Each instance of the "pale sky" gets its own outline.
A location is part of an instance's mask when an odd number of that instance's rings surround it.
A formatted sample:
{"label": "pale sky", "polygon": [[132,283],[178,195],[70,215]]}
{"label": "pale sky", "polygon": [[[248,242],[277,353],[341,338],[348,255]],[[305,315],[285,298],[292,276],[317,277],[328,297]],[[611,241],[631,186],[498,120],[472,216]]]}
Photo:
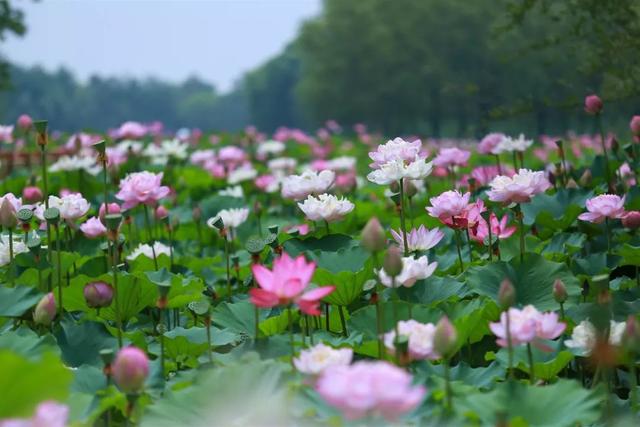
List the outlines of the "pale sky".
{"label": "pale sky", "polygon": [[19,0],[10,2],[25,11],[28,31],[24,38],[11,37],[0,46],[0,51],[11,61],[20,65],[41,65],[50,71],[64,65],[83,81],[90,75],[140,77],[152,76],[175,82],[194,75],[214,84],[222,91],[228,90],[241,75],[275,55],[294,38],[302,21],[319,14],[322,0],[46,0],[38,2]]}

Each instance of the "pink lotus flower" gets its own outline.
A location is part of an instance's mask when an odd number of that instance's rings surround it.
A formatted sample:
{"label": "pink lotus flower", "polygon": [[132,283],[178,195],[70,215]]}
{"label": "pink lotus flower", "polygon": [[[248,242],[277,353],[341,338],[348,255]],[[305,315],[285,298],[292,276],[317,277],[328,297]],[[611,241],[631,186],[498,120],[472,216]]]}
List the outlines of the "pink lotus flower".
{"label": "pink lotus flower", "polygon": [[127,161],[129,157],[129,152],[121,147],[106,147],[105,151],[107,158],[107,166],[112,169],[116,169]]}
{"label": "pink lotus flower", "polygon": [[124,139],[140,139],[144,137],[147,133],[147,128],[143,124],[133,121],[129,121],[122,124],[116,132],[117,138]]}
{"label": "pink lotus flower", "polygon": [[586,201],[586,207],[588,211],[579,215],[578,219],[594,223],[601,223],[607,218],[613,219],[622,218],[625,213],[624,207],[625,197],[621,197],[617,195],[607,194],[603,194],[590,199]]}
{"label": "pink lotus flower", "polygon": [[378,168],[384,164],[395,161],[405,162],[409,163],[414,161],[419,154],[421,149],[421,140],[416,140],[412,142],[408,142],[398,137],[393,140],[389,140],[386,144],[380,144],[375,152],[370,152],[369,157],[375,162],[370,166],[373,168]]}
{"label": "pink lotus flower", "polygon": [[[499,170],[497,166],[480,166],[475,168],[471,172],[471,177],[476,180],[477,185],[482,186],[488,185],[495,177],[500,175]],[[515,173],[512,168],[503,166],[502,169],[503,174],[507,176],[511,176]]]}
{"label": "pink lotus flower", "polygon": [[44,401],[37,406],[35,414],[30,419],[10,419],[0,420],[0,427],[63,427],[67,426],[69,410],[68,406],[52,401]]}
{"label": "pink lotus flower", "polygon": [[639,136],[640,134],[640,115],[636,115],[634,116],[633,116],[630,122],[630,129],[633,135],[635,136]]}
{"label": "pink lotus flower", "polygon": [[465,228],[467,225],[466,219],[463,224],[458,220],[465,217],[465,216],[470,197],[470,193],[468,192],[463,195],[458,190],[451,190],[443,193],[436,197],[430,198],[431,207],[427,207],[426,209],[431,216],[439,219],[448,226],[455,228]]}
{"label": "pink lotus flower", "polygon": [[499,133],[490,133],[484,137],[478,145],[477,148],[478,153],[483,154],[493,154],[494,149],[506,138],[506,135]]}
{"label": "pink lotus flower", "polygon": [[[498,217],[492,212],[490,215],[491,233],[492,239],[505,239],[513,235],[517,228],[516,226],[507,226],[508,216],[505,214],[499,222]],[[482,217],[475,231],[476,232],[471,232],[471,238],[481,243],[489,236],[489,226],[486,221]]]}
{"label": "pink lotus flower", "polygon": [[546,191],[551,185],[545,176],[544,170],[535,172],[527,169],[520,169],[518,173],[511,177],[501,175],[493,179],[490,184],[491,189],[486,192],[490,200],[507,204],[514,203],[522,203],[529,202],[534,195]]}
{"label": "pink lotus flower", "polygon": [[310,375],[318,375],[331,366],[341,365],[345,366],[351,363],[353,352],[352,348],[345,348],[335,349],[321,342],[313,347],[301,351],[299,356],[293,359],[294,365],[299,372]]}
{"label": "pink lotus flower", "polygon": [[[436,360],[442,357],[434,350],[434,337],[436,329],[435,325],[431,323],[424,324],[411,319],[407,321],[399,321],[397,328],[400,335],[408,337],[408,355],[411,360]],[[395,348],[396,334],[394,329],[384,335],[384,342],[385,346],[390,352],[395,353]]]}
{"label": "pink lotus flower", "polygon": [[332,293],[336,286],[325,286],[305,291],[314,273],[316,266],[313,262],[307,263],[303,255],[293,259],[286,253],[274,260],[272,271],[259,264],[252,265],[253,276],[260,287],[249,290],[251,302],[259,307],[268,308],[282,305],[297,304],[304,313],[312,315],[320,315],[319,303],[322,298]]}
{"label": "pink lotus flower", "polygon": [[260,175],[253,181],[257,188],[268,193],[273,193],[279,189],[279,180],[275,176],[271,175]]}
{"label": "pink lotus flower", "polygon": [[[117,214],[121,212],[120,206],[116,203],[108,203],[107,207],[108,209],[108,213],[111,214]],[[106,210],[105,205],[103,202],[100,206],[98,216],[100,220],[104,223],[107,214]]]}
{"label": "pink lotus flower", "polygon": [[600,113],[603,108],[603,103],[601,99],[597,95],[593,94],[586,97],[585,100],[585,111],[589,114],[595,115]]}
{"label": "pink lotus flower", "polygon": [[442,148],[439,153],[437,157],[433,161],[433,165],[443,167],[458,166],[465,166],[470,157],[471,153],[469,151],[458,149],[460,148],[453,147],[451,148]]}
{"label": "pink lotus flower", "polygon": [[[436,246],[444,236],[444,233],[440,230],[436,228],[429,230],[423,224],[417,229],[412,229],[407,235],[408,252],[421,251],[426,251]],[[394,229],[390,231],[394,239],[398,244],[401,251],[404,251],[404,245],[403,234],[400,229],[397,233]]]}
{"label": "pink lotus flower", "polygon": [[124,201],[122,208],[127,209],[131,209],[139,204],[154,205],[161,199],[167,196],[170,192],[169,187],[161,185],[163,172],[156,174],[146,171],[134,173],[130,174],[120,182],[120,191],[116,194],[116,198]]}
{"label": "pink lotus flower", "polygon": [[84,223],[80,227],[80,229],[87,238],[93,239],[102,236],[106,234],[107,230],[105,226],[98,217],[91,217]]}
{"label": "pink lotus flower", "polygon": [[134,393],[138,392],[142,389],[149,374],[149,361],[145,352],[138,348],[130,346],[122,348],[118,353],[112,367],[112,374],[115,382],[122,391],[126,393]]}
{"label": "pink lotus flower", "polygon": [[23,114],[18,117],[17,122],[18,127],[23,130],[29,130],[33,124],[33,120],[30,116],[26,114]]}
{"label": "pink lotus flower", "polygon": [[5,126],[4,125],[0,125],[0,142],[11,143],[13,142],[13,133],[14,127],[13,125],[9,125]]}
{"label": "pink lotus flower", "polygon": [[346,419],[358,419],[363,417],[380,415],[389,421],[394,421],[404,414],[413,410],[421,403],[426,393],[426,389],[422,386],[413,386],[411,375],[401,368],[384,361],[360,361],[348,366],[332,366],[326,369],[316,383],[316,390],[327,403],[341,411]]}
{"label": "pink lotus flower", "polygon": [[[509,326],[511,345],[514,346],[533,342],[537,339],[555,339],[563,333],[567,324],[558,321],[558,316],[555,312],[541,313],[533,305],[527,305],[522,310],[515,308],[509,308]],[[490,330],[498,337],[497,344],[503,347],[508,347],[507,334],[507,313],[503,312],[500,318],[500,322],[490,323]]]}
{"label": "pink lotus flower", "polygon": [[23,189],[22,197],[26,203],[30,204],[34,204],[43,200],[43,196],[42,190],[36,186],[28,186]]}
{"label": "pink lotus flower", "polygon": [[243,163],[246,159],[246,153],[242,149],[235,146],[227,146],[220,149],[218,156],[219,161],[231,167]]}
{"label": "pink lotus flower", "polygon": [[622,223],[624,227],[632,229],[635,229],[640,227],[640,211],[630,211],[626,213],[622,219]]}

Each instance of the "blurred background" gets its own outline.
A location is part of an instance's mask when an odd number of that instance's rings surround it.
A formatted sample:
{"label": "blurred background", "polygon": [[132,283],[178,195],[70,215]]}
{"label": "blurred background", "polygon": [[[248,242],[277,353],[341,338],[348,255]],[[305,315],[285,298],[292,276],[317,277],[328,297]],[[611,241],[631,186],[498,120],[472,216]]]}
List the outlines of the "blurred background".
{"label": "blurred background", "polygon": [[163,122],[167,128],[196,127],[205,130],[235,131],[252,124],[266,132],[284,126],[313,131],[332,118],[346,128],[360,122],[387,134],[422,134],[438,137],[478,137],[491,130],[532,135],[591,131],[592,122],[582,111],[583,97],[598,92],[605,100],[605,117],[609,128],[626,129],[630,115],[640,113],[640,0],[198,0],[86,0],[0,1],[0,123],[13,123],[21,113],[48,120],[53,128],[68,131],[112,128],[127,120]]}

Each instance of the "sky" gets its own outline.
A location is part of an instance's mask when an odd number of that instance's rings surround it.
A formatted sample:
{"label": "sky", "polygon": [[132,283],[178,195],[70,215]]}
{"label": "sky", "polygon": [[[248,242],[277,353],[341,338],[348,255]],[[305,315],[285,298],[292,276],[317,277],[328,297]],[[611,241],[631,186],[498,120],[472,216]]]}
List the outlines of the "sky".
{"label": "sky", "polygon": [[46,0],[38,2],[20,0],[10,2],[26,13],[27,34],[23,38],[9,37],[0,48],[2,52],[11,62],[24,66],[40,65],[50,71],[65,66],[84,82],[91,75],[130,77],[156,77],[176,83],[194,75],[213,84],[221,91],[228,91],[242,74],[276,55],[293,39],[303,21],[317,15],[321,8],[321,0]]}

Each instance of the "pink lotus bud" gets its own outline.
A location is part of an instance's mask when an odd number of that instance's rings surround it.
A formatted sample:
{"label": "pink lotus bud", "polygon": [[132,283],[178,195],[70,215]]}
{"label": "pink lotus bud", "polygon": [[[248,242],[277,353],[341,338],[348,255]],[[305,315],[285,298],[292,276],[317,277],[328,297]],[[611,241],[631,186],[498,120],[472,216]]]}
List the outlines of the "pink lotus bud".
{"label": "pink lotus bud", "polygon": [[33,316],[34,321],[36,324],[43,325],[47,326],[51,324],[56,315],[56,302],[53,294],[51,292],[42,297],[42,299],[38,303],[34,311]]}
{"label": "pink lotus bud", "polygon": [[383,262],[383,269],[386,274],[391,277],[395,277],[399,275],[402,271],[403,267],[402,255],[400,250],[398,246],[393,245],[388,249]]}
{"label": "pink lotus bud", "polygon": [[622,218],[622,223],[624,227],[632,229],[635,229],[640,227],[640,211],[628,211]]}
{"label": "pink lotus bud", "polygon": [[[120,206],[116,203],[109,203],[108,206],[108,214],[117,214],[121,212],[121,210]],[[102,203],[99,210],[99,217],[101,222],[105,223],[105,217],[107,213],[105,211],[105,205],[106,204]]]}
{"label": "pink lotus bud", "polygon": [[100,308],[109,306],[112,301],[114,292],[112,286],[104,282],[92,282],[85,285],[83,291],[84,297],[89,307],[94,308]]}
{"label": "pink lotus bud", "polygon": [[603,107],[603,102],[598,96],[594,94],[595,95],[590,95],[585,98],[585,110],[588,114],[597,115],[602,111]]}
{"label": "pink lotus bud", "polygon": [[457,333],[453,324],[449,320],[447,316],[443,316],[436,325],[433,341],[434,350],[439,354],[446,358],[450,357],[457,344]]}
{"label": "pink lotus bud", "polygon": [[640,325],[638,321],[634,315],[629,315],[625,325],[625,328],[623,337],[623,341],[626,347],[633,352],[637,352],[640,348]]}
{"label": "pink lotus bud", "polygon": [[9,200],[9,199],[5,197],[0,205],[0,225],[6,228],[12,228],[17,225],[16,210],[14,206]]}
{"label": "pink lotus bud", "polygon": [[40,188],[36,186],[28,186],[23,189],[22,196],[24,203],[30,204],[34,204],[43,200],[43,194]]}
{"label": "pink lotus bud", "polygon": [[160,205],[156,208],[155,213],[155,218],[158,220],[162,220],[166,218],[169,214],[168,210],[164,207],[164,206]]}
{"label": "pink lotus bud", "polygon": [[630,127],[631,131],[634,136],[640,136],[640,115],[637,115],[633,116],[630,122]]}
{"label": "pink lotus bud", "polygon": [[20,129],[24,130],[28,130],[32,127],[33,123],[32,119],[29,115],[25,114],[21,114],[23,115],[20,115],[17,121],[17,124]]}
{"label": "pink lotus bud", "polygon": [[498,301],[500,305],[504,308],[510,307],[514,304],[516,295],[514,286],[509,279],[504,279],[501,284],[499,289],[498,296]]}
{"label": "pink lotus bud", "polygon": [[149,361],[145,352],[138,348],[134,347],[125,347],[120,350],[112,366],[112,375],[115,382],[122,391],[126,393],[136,393],[142,390],[146,379],[149,373]]}
{"label": "pink lotus bud", "polygon": [[371,252],[378,252],[383,250],[386,246],[386,239],[384,231],[379,221],[376,217],[372,217],[363,228],[361,236],[361,245],[367,250]]}
{"label": "pink lotus bud", "polygon": [[568,296],[566,288],[564,284],[561,279],[556,279],[553,285],[553,296],[556,301],[557,302],[561,304],[565,302],[567,300]]}

